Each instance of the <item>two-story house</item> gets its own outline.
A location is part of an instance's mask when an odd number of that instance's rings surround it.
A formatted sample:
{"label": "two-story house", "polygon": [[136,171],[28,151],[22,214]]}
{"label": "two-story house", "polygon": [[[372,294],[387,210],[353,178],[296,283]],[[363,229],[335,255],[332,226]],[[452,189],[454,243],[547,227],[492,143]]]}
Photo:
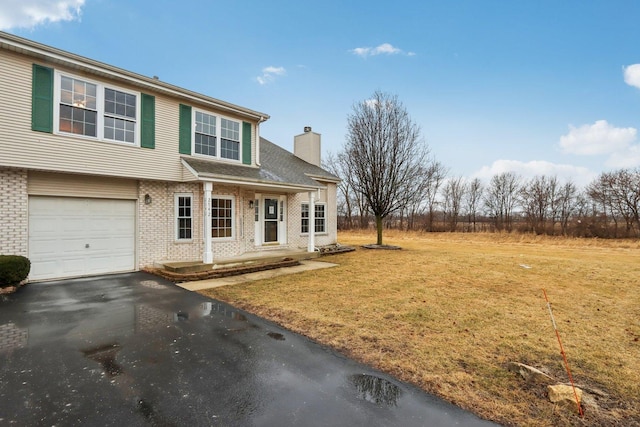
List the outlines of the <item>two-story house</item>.
{"label": "two-story house", "polygon": [[336,186],[340,179],[320,167],[320,135],[308,128],[294,139],[294,155],[260,136],[260,126],[268,115],[93,60],[0,31],[0,253],[28,256],[33,264],[29,280],[43,280],[135,270],[161,262],[199,260],[206,264],[252,252],[284,249],[313,251],[316,247],[336,243],[337,236]]}

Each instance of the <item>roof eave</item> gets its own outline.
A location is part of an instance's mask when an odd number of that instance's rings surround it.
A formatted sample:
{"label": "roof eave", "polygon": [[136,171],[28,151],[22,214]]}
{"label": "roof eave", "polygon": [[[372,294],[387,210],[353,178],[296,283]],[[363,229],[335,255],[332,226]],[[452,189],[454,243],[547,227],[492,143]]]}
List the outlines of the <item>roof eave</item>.
{"label": "roof eave", "polygon": [[233,177],[223,176],[213,174],[199,173],[197,178],[201,181],[205,181],[223,184],[236,185],[255,188],[255,187],[276,188],[288,192],[295,192],[314,191],[325,188],[327,187],[321,185],[315,186],[309,186],[297,184],[285,183],[281,183],[270,181],[264,181],[245,179]]}
{"label": "roof eave", "polygon": [[309,174],[305,174],[305,175],[313,179],[318,181],[322,181],[339,184],[343,180],[339,178],[327,177],[328,176]]}

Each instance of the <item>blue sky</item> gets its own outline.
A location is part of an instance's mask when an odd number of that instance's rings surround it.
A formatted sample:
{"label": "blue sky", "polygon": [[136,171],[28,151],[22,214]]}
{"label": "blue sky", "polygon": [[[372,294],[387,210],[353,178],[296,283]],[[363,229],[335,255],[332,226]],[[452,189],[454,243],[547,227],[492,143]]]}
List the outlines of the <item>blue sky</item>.
{"label": "blue sky", "polygon": [[234,1],[0,0],[0,29],[30,39],[161,80],[271,115],[271,119],[262,125],[261,135],[291,151],[294,137],[308,125],[322,135],[323,153],[339,151],[344,144],[347,117],[355,103],[364,101],[377,90],[397,95],[421,130],[434,158],[448,167],[451,176],[479,177],[486,181],[496,173],[512,170],[527,178],[545,173],[583,185],[604,171],[640,166],[640,57],[640,1],[506,1],[321,1]]}

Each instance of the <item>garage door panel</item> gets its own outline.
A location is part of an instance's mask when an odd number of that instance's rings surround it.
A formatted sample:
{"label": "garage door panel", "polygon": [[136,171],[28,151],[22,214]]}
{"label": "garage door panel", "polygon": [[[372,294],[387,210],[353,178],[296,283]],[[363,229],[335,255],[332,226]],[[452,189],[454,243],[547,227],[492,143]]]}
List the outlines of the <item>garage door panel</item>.
{"label": "garage door panel", "polygon": [[114,256],[105,254],[105,255],[101,257],[97,255],[87,260],[87,267],[96,274],[112,272],[113,271],[125,271],[131,269],[130,264],[130,255]]}
{"label": "garage door panel", "polygon": [[136,211],[135,200],[86,199],[31,196],[29,202],[29,251],[32,267],[30,278],[35,280],[135,270],[135,217]]}

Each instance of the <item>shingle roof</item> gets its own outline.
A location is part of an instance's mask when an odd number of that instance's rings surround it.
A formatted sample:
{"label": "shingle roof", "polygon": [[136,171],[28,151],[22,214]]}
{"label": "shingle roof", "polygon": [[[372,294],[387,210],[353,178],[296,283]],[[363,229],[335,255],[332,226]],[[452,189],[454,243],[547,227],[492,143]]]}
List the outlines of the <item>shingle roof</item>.
{"label": "shingle roof", "polygon": [[242,181],[249,183],[256,183],[278,187],[320,188],[325,187],[317,180],[339,181],[340,178],[319,167],[309,163],[299,158],[292,153],[265,139],[260,137],[260,158],[261,164],[259,168],[206,160],[189,157],[184,157],[183,161],[196,172],[198,178],[215,178]]}

